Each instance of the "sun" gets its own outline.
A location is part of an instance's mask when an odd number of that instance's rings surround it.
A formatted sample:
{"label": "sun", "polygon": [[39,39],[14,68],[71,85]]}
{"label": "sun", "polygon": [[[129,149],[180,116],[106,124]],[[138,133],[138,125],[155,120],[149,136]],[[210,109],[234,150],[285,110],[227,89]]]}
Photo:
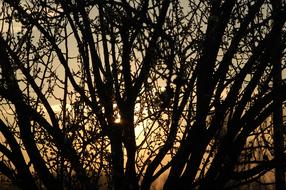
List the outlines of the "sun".
{"label": "sun", "polygon": [[120,114],[118,114],[115,119],[114,122],[118,124],[122,122]]}

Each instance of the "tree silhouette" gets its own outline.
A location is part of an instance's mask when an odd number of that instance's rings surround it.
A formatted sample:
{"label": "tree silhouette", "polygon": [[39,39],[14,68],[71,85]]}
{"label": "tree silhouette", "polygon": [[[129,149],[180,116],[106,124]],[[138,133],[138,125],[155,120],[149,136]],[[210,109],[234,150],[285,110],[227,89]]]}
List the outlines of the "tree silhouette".
{"label": "tree silhouette", "polygon": [[0,44],[0,141],[0,171],[7,180],[24,189],[148,189],[160,178],[164,189],[229,189],[260,180],[263,175],[275,170],[276,189],[285,189],[284,158],[284,124],[286,91],[285,76],[285,30],[286,8],[283,0],[256,1],[246,0],[182,1],[176,0],[82,1],[60,0],[18,1],[2,0],[0,18],[1,27]]}

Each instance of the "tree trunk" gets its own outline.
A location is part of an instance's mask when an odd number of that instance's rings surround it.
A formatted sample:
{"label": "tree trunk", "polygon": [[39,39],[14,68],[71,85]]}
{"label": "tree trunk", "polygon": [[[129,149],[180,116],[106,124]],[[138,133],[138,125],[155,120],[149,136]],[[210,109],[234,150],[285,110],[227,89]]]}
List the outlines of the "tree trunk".
{"label": "tree trunk", "polygon": [[129,190],[135,190],[139,188],[138,185],[138,180],[136,176],[135,162],[136,146],[135,135],[134,130],[134,126],[131,124],[127,124],[126,128],[126,133],[124,137],[124,143],[127,153],[127,158],[125,178],[125,185],[124,189]]}
{"label": "tree trunk", "polygon": [[122,127],[119,125],[113,125],[111,131],[110,142],[111,140],[111,156],[112,162],[111,160],[112,168],[112,182],[113,190],[118,190],[122,189],[122,185],[124,174],[123,162],[122,137]]}
{"label": "tree trunk", "polygon": [[[275,159],[277,160],[277,164],[275,168],[275,182],[276,190],[282,190],[286,189],[284,168],[282,164],[284,159],[284,152],[283,119],[283,105],[282,107],[283,102],[281,98],[277,97],[273,97],[273,103],[277,106],[273,113],[273,126],[274,138],[273,136],[274,142],[274,151]],[[281,21],[279,15],[281,7],[281,1],[273,1],[273,11],[279,14],[275,15],[273,28],[277,27],[277,32],[276,30],[277,35],[275,35],[272,43],[273,47],[271,49],[271,59],[273,66],[273,86],[274,90],[280,87],[282,83],[282,70],[281,66],[282,62],[281,57],[282,59],[282,52],[283,50],[281,42],[282,40],[281,34],[281,30],[279,30],[279,26]]]}
{"label": "tree trunk", "polygon": [[[273,136],[274,142],[274,149],[275,159],[277,160],[277,164],[275,168],[275,174],[276,190],[282,190],[286,189],[285,182],[285,177],[284,168],[281,164],[283,163],[284,157],[284,140],[283,131],[284,133],[283,126],[283,109],[282,107],[283,101],[281,101],[281,98],[273,97],[274,104],[278,105],[277,106],[273,113],[273,122],[274,138]],[[274,88],[278,88],[282,81],[281,68],[281,61],[279,57],[280,56],[275,56],[273,55],[273,67],[274,72],[273,81]],[[278,50],[276,49],[276,51],[280,51]]]}
{"label": "tree trunk", "polygon": [[[275,168],[275,178],[276,190],[284,190],[286,189],[285,182],[285,178],[284,167],[282,164],[284,161],[284,145],[283,126],[283,121],[282,117],[283,117],[282,103],[278,102],[278,105],[273,114],[273,118],[274,138],[274,145],[275,159],[277,160],[277,164]],[[274,81],[276,81],[278,77],[274,75]],[[280,101],[278,100],[274,98],[274,102],[275,101]]]}

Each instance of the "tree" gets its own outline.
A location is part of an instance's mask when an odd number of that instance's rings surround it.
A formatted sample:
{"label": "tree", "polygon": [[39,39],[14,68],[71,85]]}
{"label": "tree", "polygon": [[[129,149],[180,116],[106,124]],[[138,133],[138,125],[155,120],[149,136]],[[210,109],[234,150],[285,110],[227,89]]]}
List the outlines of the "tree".
{"label": "tree", "polygon": [[[149,0],[143,1],[98,1],[42,0],[18,1],[2,0],[0,47],[0,94],[1,110],[0,125],[1,139],[0,150],[1,154],[0,171],[5,177],[20,187],[30,189],[99,189],[103,186],[114,189],[149,189],[154,181],[163,175],[167,175],[164,189],[190,189],[229,188],[258,179],[262,175],[276,167],[277,187],[283,183],[284,156],[283,117],[283,105],[286,99],[285,68],[285,4],[281,1],[220,0],[210,1]],[[256,157],[259,150],[265,153]],[[269,122],[273,113],[273,121]]]}

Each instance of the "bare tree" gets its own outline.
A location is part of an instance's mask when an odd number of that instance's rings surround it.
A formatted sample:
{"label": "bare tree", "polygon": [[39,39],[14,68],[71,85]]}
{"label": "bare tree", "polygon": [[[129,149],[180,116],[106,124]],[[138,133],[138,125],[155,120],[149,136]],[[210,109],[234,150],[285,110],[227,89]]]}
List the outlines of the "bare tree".
{"label": "bare tree", "polygon": [[[284,166],[283,105],[286,99],[285,68],[285,30],[286,8],[282,1],[220,0],[211,1],[147,0],[76,1],[66,0],[15,1],[1,0],[0,69],[0,111],[1,153],[0,172],[10,180],[23,189],[98,189],[102,188],[119,189],[150,189],[153,182],[165,175],[164,189],[191,189],[230,188],[256,180],[262,175],[275,168],[277,189],[284,188]],[[259,151],[264,151],[264,155],[258,155]]]}

